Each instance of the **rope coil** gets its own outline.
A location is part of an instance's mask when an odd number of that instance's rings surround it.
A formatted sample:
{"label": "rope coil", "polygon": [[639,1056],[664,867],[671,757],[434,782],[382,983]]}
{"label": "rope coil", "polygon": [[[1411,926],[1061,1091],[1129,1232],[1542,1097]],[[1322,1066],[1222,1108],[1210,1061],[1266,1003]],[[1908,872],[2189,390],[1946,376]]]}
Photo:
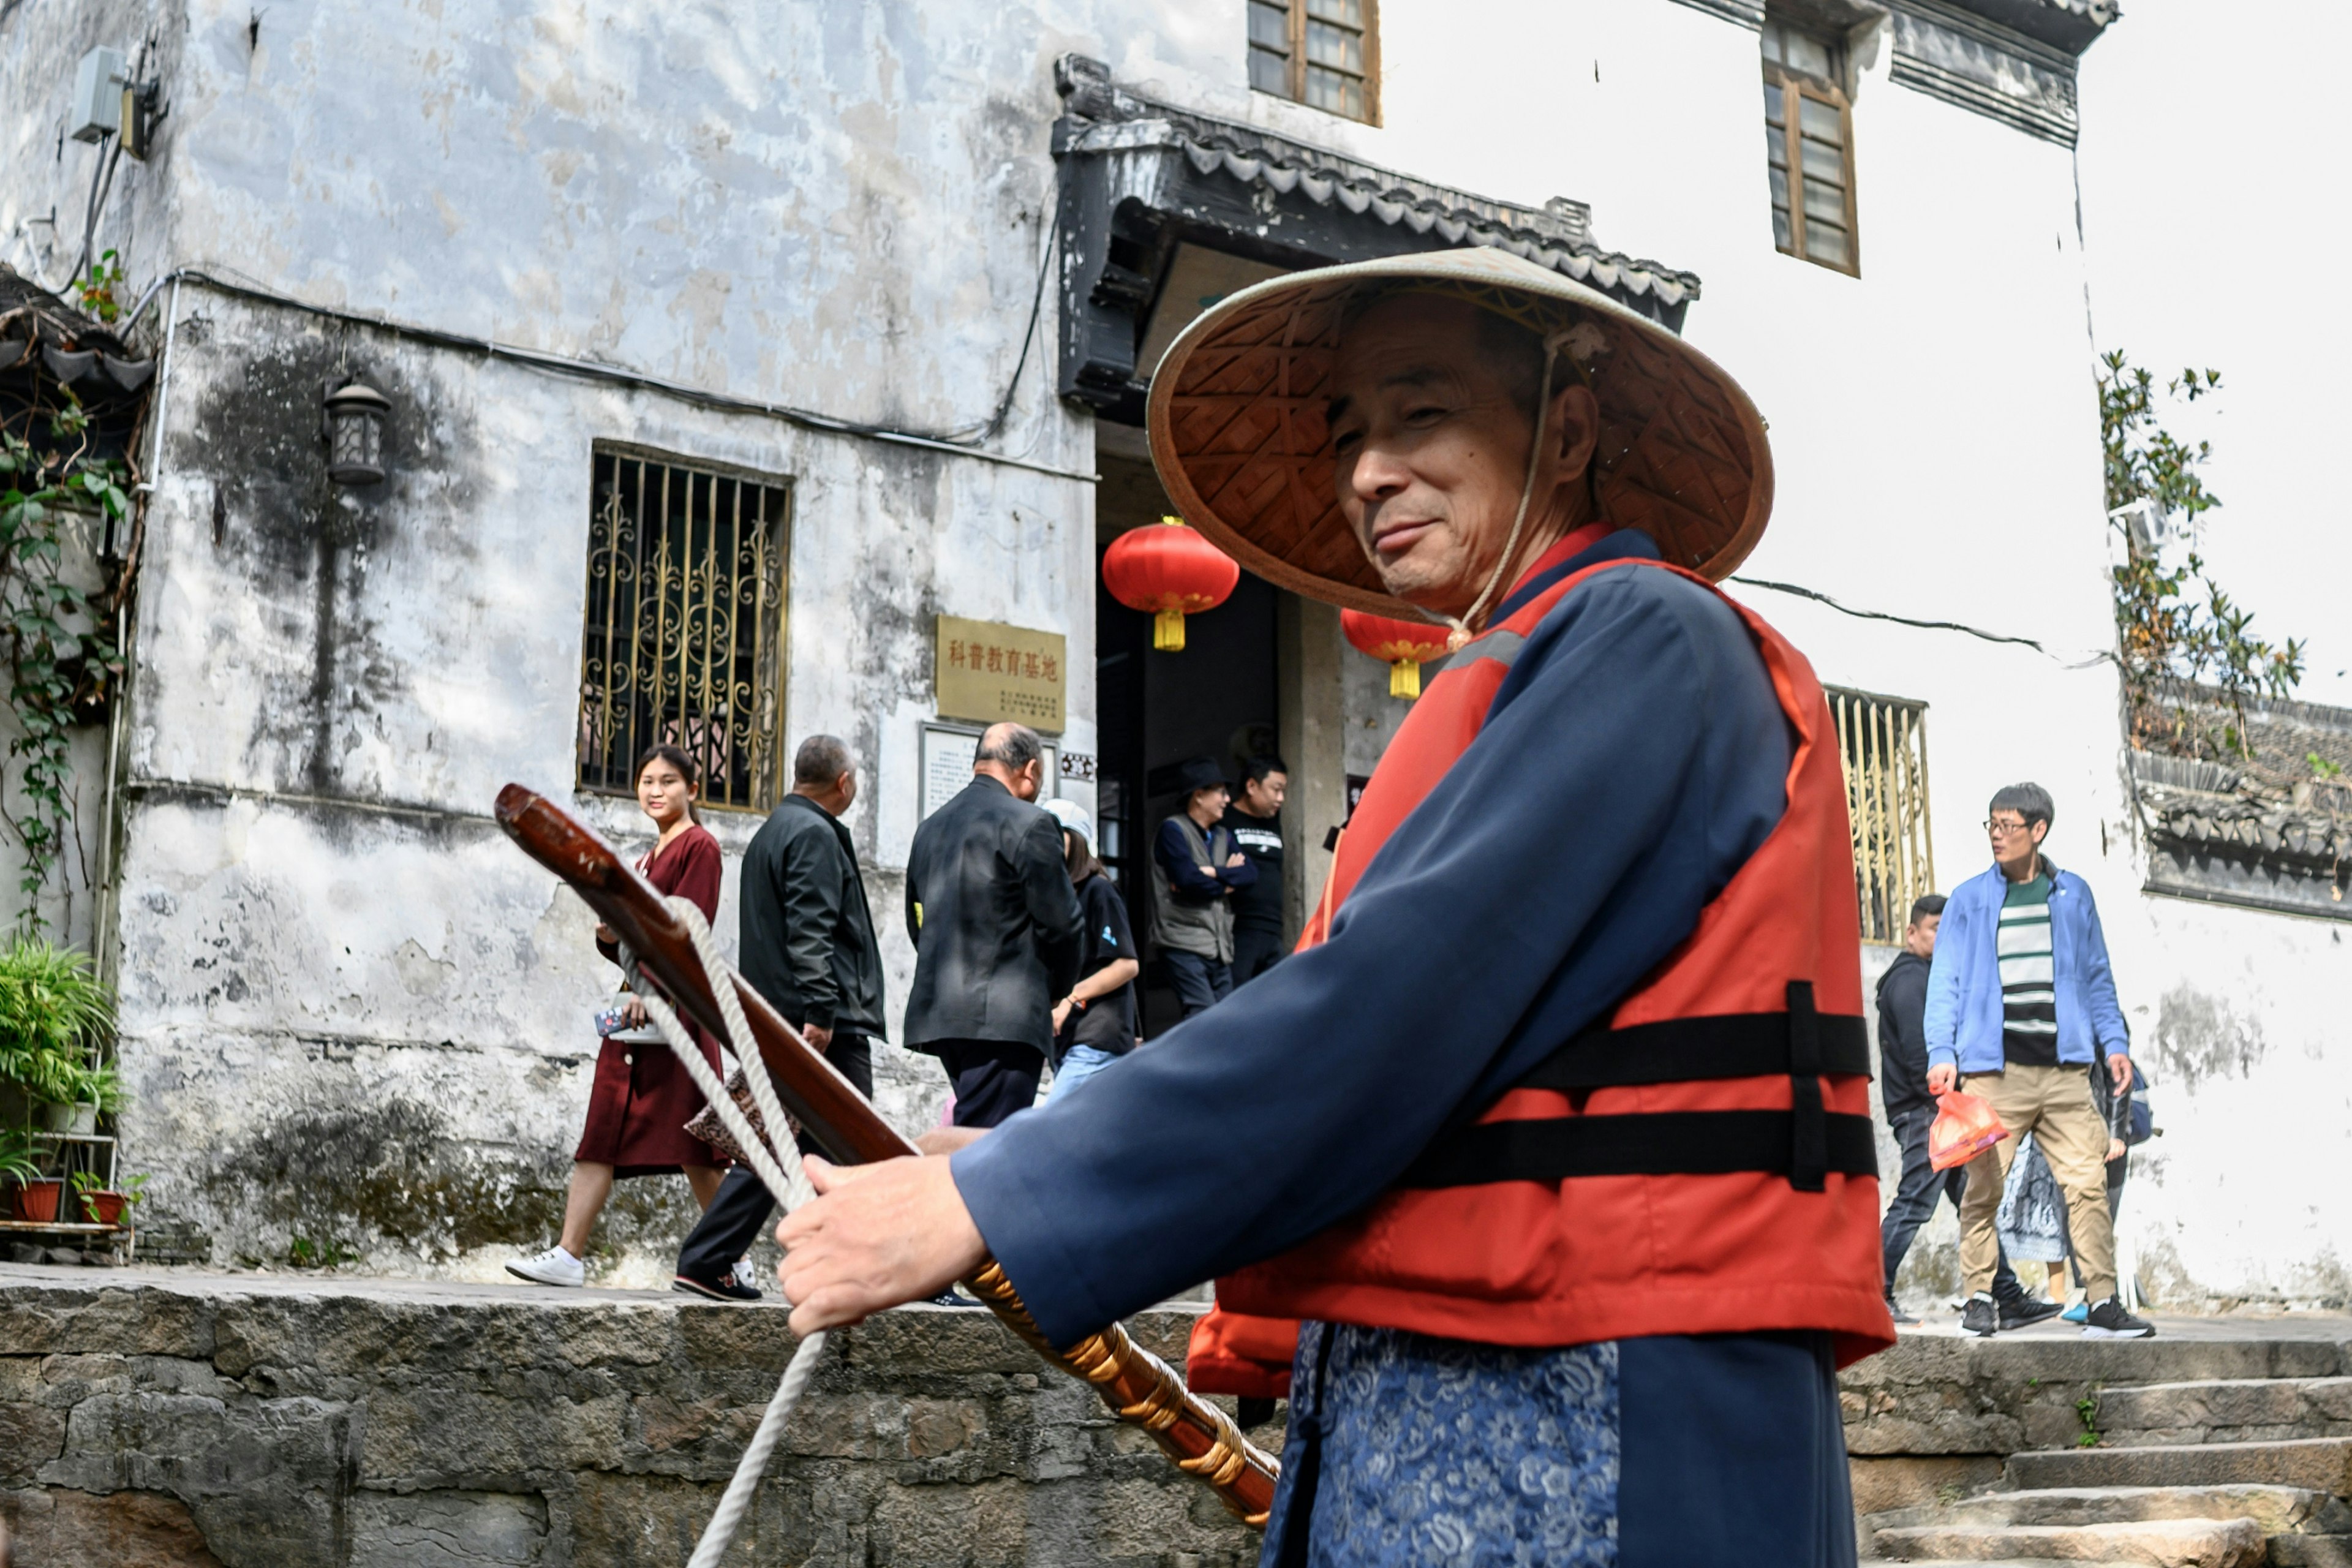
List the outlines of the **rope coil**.
{"label": "rope coil", "polygon": [[[779,1133],[772,1150],[752,1129],[669,1004],[648,989],[637,992],[646,1014],[782,1210],[788,1214],[814,1196],[784,1112],[778,1101],[724,962],[700,910],[682,897],[667,900],[687,927],[727,1026],[730,1047],[744,1068],[745,1081],[765,1123]],[[827,1337],[823,1330],[802,1340],[688,1563],[688,1568],[716,1568],[739,1526],[790,1416],[811,1379]]]}

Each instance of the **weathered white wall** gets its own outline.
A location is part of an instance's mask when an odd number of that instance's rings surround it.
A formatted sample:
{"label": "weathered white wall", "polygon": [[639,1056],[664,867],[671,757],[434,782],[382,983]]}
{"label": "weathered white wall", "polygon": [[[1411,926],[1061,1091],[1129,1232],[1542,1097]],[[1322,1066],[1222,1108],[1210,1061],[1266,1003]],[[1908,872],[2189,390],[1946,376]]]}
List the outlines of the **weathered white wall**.
{"label": "weathered white wall", "polygon": [[[2096,889],[2168,1136],[2146,1153],[2126,1222],[2165,1291],[2337,1293],[2347,1209],[2305,1176],[2347,1136],[2327,997],[2347,975],[2337,928],[2144,899],[2120,774],[2088,334],[2069,152],[1895,85],[1866,58],[1856,109],[1861,279],[1775,255],[1767,207],[1756,35],[1669,0],[1508,12],[1510,50],[1456,6],[1384,6],[1384,128],[1360,127],[1245,90],[1241,0],[1173,11],[1113,0],[1017,6],[719,5],[696,12],[491,0],[254,7],[194,0],[152,24],[173,110],[155,164],[121,174],[99,243],[127,245],[135,281],[204,262],[303,299],[614,363],[707,388],[931,431],[968,428],[987,416],[1018,357],[1051,189],[1052,58],[1082,51],[1144,92],[1489,195],[1590,200],[1601,240],[1703,276],[1688,333],[1740,376],[1772,423],[1780,501],[1748,574],[1803,584],[1859,606],[2038,638],[2049,652],[1861,620],[1766,589],[1740,589],[1838,682],[1926,700],[1944,884],[1982,868],[1981,803],[1999,784],[2034,776],[2060,801],[2052,854]],[[291,1235],[357,1241],[379,1262],[480,1271],[547,1227],[585,1092],[588,1013],[610,978],[587,950],[586,920],[479,816],[507,778],[569,790],[590,442],[615,438],[785,476],[794,484],[788,730],[844,732],[866,759],[868,793],[853,815],[899,1005],[911,959],[896,918],[936,611],[1060,629],[1071,637],[1071,749],[1091,750],[1091,494],[1084,484],[705,412],[187,289],[145,581],[131,765],[133,794],[121,927],[133,1159],[166,1174],[158,1191],[237,1251],[278,1257]],[[89,153],[49,145],[73,58],[134,12],[29,0],[1,25],[0,234],[54,281],[63,267],[31,217],[77,206]],[[318,381],[343,363],[365,365],[400,405],[393,482],[347,503],[315,477]],[[1050,397],[1051,308],[1001,447],[1061,468],[1091,466],[1088,425]],[[1346,655],[1344,765],[1360,773],[1401,717],[1374,664]],[[937,1070],[887,1054],[884,1104],[909,1126],[936,1110]],[[651,1272],[683,1217],[676,1199],[614,1228],[645,1243],[622,1271]],[[635,832],[628,803],[588,803],[611,833]],[[731,851],[752,824],[717,820]]]}
{"label": "weathered white wall", "polygon": [[[606,437],[779,475],[793,486],[787,730],[845,734],[866,763],[866,794],[852,815],[899,1004],[909,966],[896,874],[915,823],[915,722],[930,712],[930,617],[940,611],[1060,630],[1071,639],[1068,748],[1092,750],[1092,492],[1083,482],[702,410],[227,298],[192,283],[184,291],[142,603],[121,942],[131,1162],[158,1173],[158,1201],[215,1233],[224,1257],[282,1258],[293,1237],[359,1246],[376,1265],[495,1269],[482,1245],[541,1240],[551,1225],[593,1055],[587,1017],[613,980],[589,947],[586,913],[501,840],[484,815],[507,779],[571,795],[592,441]],[[148,264],[195,263],[308,300],[625,364],[704,388],[938,431],[985,417],[1019,355],[1053,171],[1045,149],[1056,29],[895,7],[751,9],[688,19],[518,5],[318,7],[284,11],[193,7],[173,79],[171,234]],[[335,495],[319,475],[317,399],[326,375],[361,369],[394,398],[393,479],[379,490]],[[1052,466],[1090,467],[1090,431],[1050,396],[1050,311],[1001,447]],[[928,1121],[944,1088],[930,1064],[893,1052],[881,1064],[884,1105],[908,1126]],[[658,1268],[683,1225],[676,1199],[648,1211],[644,1194],[609,1234],[646,1241],[622,1272]],[[625,844],[645,838],[628,803],[583,800],[583,810]],[[722,842],[739,851],[756,821],[713,814]],[[61,17],[18,17],[70,57]]]}

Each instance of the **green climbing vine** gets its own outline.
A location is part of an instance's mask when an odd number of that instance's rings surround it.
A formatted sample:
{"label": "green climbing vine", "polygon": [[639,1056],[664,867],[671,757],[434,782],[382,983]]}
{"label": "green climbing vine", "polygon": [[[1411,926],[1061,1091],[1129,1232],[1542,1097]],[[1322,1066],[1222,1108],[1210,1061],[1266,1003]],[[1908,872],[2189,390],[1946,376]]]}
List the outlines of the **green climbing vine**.
{"label": "green climbing vine", "polygon": [[80,523],[117,521],[128,516],[130,475],[122,461],[95,453],[88,415],[68,391],[58,387],[54,400],[39,397],[0,416],[0,655],[17,733],[9,742],[9,756],[22,764],[16,805],[0,801],[0,821],[22,847],[23,929],[37,935],[47,927],[38,901],[67,850],[72,820],[70,733],[79,719],[104,706],[122,668],[114,632],[119,581],[91,590],[74,582],[68,558],[69,531]]}
{"label": "green climbing vine", "polygon": [[[2285,697],[2303,679],[2305,644],[2299,638],[2276,645],[2252,631],[2253,613],[2234,601],[2214,580],[2200,554],[2191,547],[2181,564],[2167,569],[2155,542],[2133,530],[2120,514],[2139,506],[2191,526],[2222,502],[2205,484],[2200,468],[2211,456],[2210,442],[2183,443],[2163,427],[2163,399],[2189,405],[2221,390],[2219,372],[2187,369],[2158,391],[2155,378],[2119,351],[2104,354],[2098,381],[2107,508],[2125,545],[2125,558],[2111,574],[2119,659],[2133,744],[2142,749],[2219,758],[2247,755],[2245,701],[2257,696]],[[2200,728],[2166,695],[2183,682],[2218,687],[2235,723]]]}

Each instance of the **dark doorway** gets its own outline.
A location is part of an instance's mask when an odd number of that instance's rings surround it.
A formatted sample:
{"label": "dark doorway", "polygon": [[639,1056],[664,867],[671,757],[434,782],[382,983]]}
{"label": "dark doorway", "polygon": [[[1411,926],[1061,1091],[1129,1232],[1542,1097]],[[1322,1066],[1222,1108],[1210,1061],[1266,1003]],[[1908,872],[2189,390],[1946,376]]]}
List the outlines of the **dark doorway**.
{"label": "dark doorway", "polygon": [[[1160,822],[1181,806],[1172,778],[1177,765],[1194,756],[1209,756],[1233,779],[1251,754],[1276,751],[1278,710],[1276,621],[1279,589],[1244,572],[1232,597],[1216,610],[1187,617],[1185,649],[1167,654],[1151,649],[1151,617],[1119,605],[1097,583],[1098,802],[1102,858],[1123,891],[1138,935],[1150,952],[1150,846]],[[1143,1032],[1153,1036],[1177,1021],[1177,1002],[1155,957],[1145,963],[1142,989]]]}

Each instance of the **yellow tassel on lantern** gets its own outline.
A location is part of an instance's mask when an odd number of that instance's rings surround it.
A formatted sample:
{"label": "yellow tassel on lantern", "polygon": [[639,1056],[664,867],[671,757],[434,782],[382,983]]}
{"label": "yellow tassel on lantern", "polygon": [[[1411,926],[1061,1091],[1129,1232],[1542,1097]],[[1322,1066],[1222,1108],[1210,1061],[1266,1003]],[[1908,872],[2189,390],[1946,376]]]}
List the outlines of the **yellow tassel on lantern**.
{"label": "yellow tassel on lantern", "polygon": [[1391,661],[1390,693],[1392,698],[1404,699],[1417,699],[1421,692],[1420,661],[1413,658],[1399,658]]}
{"label": "yellow tassel on lantern", "polygon": [[1178,610],[1160,610],[1155,616],[1153,647],[1156,651],[1183,651],[1185,645],[1184,612]]}

